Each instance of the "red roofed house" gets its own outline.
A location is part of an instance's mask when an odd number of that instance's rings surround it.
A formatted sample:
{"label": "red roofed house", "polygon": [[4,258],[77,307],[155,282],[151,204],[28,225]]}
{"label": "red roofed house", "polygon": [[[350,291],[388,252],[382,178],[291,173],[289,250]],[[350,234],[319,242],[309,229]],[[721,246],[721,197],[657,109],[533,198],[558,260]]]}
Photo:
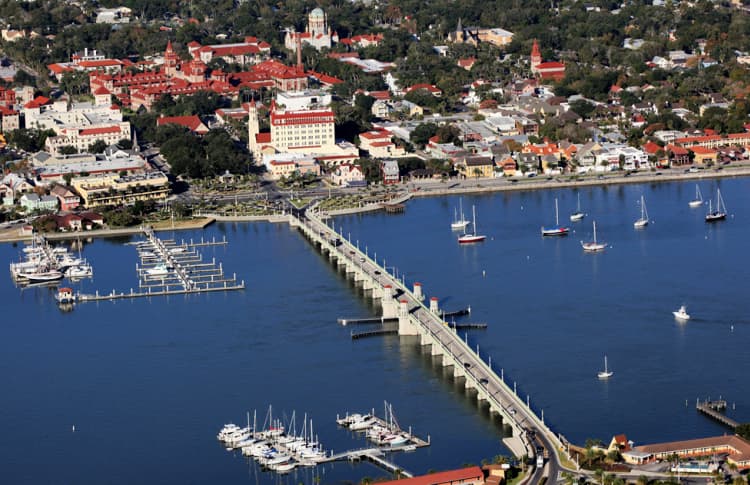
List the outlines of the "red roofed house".
{"label": "red roofed house", "polygon": [[457,65],[462,68],[468,71],[470,71],[473,66],[476,62],[476,58],[474,57],[468,57],[470,58],[465,58],[457,60]]}
{"label": "red roofed house", "polygon": [[405,89],[405,94],[408,94],[410,92],[420,90],[425,90],[431,94],[436,97],[440,97],[442,95],[442,91],[434,85],[423,83],[419,83],[421,84],[416,84]]}
{"label": "red roofed house", "polygon": [[565,75],[565,64],[558,62],[543,62],[538,42],[534,39],[531,55],[531,72],[543,80],[548,80],[559,81],[563,79]]}
{"label": "red roofed house", "polygon": [[460,469],[428,474],[411,478],[389,481],[379,482],[380,485],[485,485],[484,472],[477,466],[473,466]]}
{"label": "red roofed house", "polygon": [[679,146],[670,144],[666,146],[669,161],[672,166],[677,166],[690,165],[691,163],[689,154],[689,150]]}
{"label": "red roofed house", "polygon": [[728,454],[727,459],[728,463],[736,465],[739,470],[750,469],[750,442],[736,435],[726,435],[721,436],[681,441],[638,446],[633,449],[649,455],[651,460],[663,459],[667,461],[674,453],[682,458],[686,458],[722,454]]}
{"label": "red roofed house", "polygon": [[73,192],[68,188],[62,185],[56,185],[51,189],[50,194],[58,198],[60,205],[60,209],[64,211],[72,210],[80,205],[80,198]]}
{"label": "red roofed house", "polygon": [[710,148],[706,148],[702,146],[694,146],[688,149],[694,154],[693,160],[695,164],[700,164],[704,165],[711,164],[715,164],[718,158],[718,152],[714,149]]}
{"label": "red roofed house", "polygon": [[622,434],[614,435],[607,449],[608,452],[614,451],[623,452],[631,450],[631,442],[628,441],[626,435]]}
{"label": "red roofed house", "polygon": [[186,127],[191,131],[199,135],[205,135],[209,130],[207,126],[203,123],[197,115],[193,115],[191,116],[161,117],[157,119],[157,126],[163,126],[169,124],[174,124]]}
{"label": "red roofed house", "polygon": [[353,164],[343,163],[338,165],[331,175],[331,182],[340,186],[366,186],[365,176],[360,166]]}
{"label": "red roofed house", "polygon": [[367,152],[371,158],[382,158],[403,157],[406,153],[403,147],[396,146],[392,139],[392,134],[388,131],[384,129],[377,129],[359,134],[360,144],[360,149]]}
{"label": "red roofed house", "polygon": [[363,48],[371,46],[377,46],[384,39],[383,35],[379,33],[380,34],[367,34],[354,36],[350,38],[344,38],[340,39],[340,43],[356,48]]}

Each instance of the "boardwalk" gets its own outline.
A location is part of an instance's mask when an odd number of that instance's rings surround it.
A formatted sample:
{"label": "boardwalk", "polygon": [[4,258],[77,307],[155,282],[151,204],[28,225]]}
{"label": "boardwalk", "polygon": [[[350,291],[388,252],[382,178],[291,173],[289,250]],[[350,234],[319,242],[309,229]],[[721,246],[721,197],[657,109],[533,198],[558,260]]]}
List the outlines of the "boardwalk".
{"label": "boardwalk", "polygon": [[739,426],[739,423],[725,415],[721,411],[727,409],[727,403],[723,399],[718,401],[697,401],[696,405],[696,409],[700,412],[716,420],[734,430]]}

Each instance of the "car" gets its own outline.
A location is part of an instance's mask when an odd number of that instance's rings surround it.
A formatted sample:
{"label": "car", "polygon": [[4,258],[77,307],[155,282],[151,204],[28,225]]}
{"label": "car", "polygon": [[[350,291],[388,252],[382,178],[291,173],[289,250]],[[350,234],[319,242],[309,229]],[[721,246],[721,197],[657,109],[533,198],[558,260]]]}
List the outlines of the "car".
{"label": "car", "polygon": [[355,254],[355,251],[351,250],[348,252],[351,254]]}
{"label": "car", "polygon": [[655,172],[655,175],[659,176],[662,175],[662,172]]}
{"label": "car", "polygon": [[466,362],[463,364],[465,368],[470,368],[471,366],[471,364],[467,362]]}
{"label": "car", "polygon": [[375,275],[379,275],[382,273],[378,270],[375,270],[374,273]]}
{"label": "car", "polygon": [[699,171],[697,167],[692,167],[688,169],[687,172],[692,173],[698,173],[698,171]]}
{"label": "car", "polygon": [[359,260],[362,264],[363,263],[365,262],[365,258],[364,257],[360,257]]}
{"label": "car", "polygon": [[487,385],[489,381],[488,380],[487,378],[480,378],[479,381],[481,384],[486,385]]}

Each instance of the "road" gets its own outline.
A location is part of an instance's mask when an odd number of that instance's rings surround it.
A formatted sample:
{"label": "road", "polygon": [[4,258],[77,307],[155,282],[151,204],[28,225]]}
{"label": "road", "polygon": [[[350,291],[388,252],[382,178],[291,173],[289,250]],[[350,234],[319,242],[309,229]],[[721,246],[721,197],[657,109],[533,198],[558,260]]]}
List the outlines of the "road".
{"label": "road", "polygon": [[[358,267],[381,286],[390,285],[397,293],[396,297],[401,303],[405,301],[412,319],[439,344],[441,352],[453,356],[464,369],[467,378],[486,391],[492,406],[496,409],[503,408],[504,414],[503,419],[514,429],[514,433],[524,444],[528,457],[534,457],[537,446],[541,446],[549,457],[547,465],[550,477],[556,477],[560,469],[556,443],[557,437],[545,426],[540,421],[525,404],[501,379],[461,338],[457,333],[446,325],[420,301],[396,278],[390,274],[374,260],[311,214],[300,211],[293,211],[300,221],[324,239],[330,242],[339,241],[334,244],[341,257],[348,259],[350,263]],[[536,470],[528,483],[535,484],[542,478],[542,470]]]}

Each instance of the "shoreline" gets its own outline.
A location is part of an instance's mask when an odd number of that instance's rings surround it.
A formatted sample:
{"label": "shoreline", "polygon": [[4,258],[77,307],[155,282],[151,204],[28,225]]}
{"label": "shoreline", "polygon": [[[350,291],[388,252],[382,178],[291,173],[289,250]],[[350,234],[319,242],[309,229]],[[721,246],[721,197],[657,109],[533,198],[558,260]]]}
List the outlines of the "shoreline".
{"label": "shoreline", "polygon": [[[612,186],[628,184],[661,183],[680,181],[707,180],[726,178],[750,177],[750,164],[736,167],[725,167],[720,170],[701,170],[694,173],[654,172],[634,173],[629,176],[612,174],[617,172],[602,173],[602,178],[585,178],[577,180],[549,180],[541,177],[522,179],[517,182],[511,182],[506,179],[487,179],[463,180],[452,183],[459,185],[443,187],[447,182],[420,181],[408,182],[406,186],[417,187],[408,191],[400,190],[400,194],[392,200],[396,203],[406,203],[410,198],[435,197],[454,195],[544,190],[577,187]],[[215,214],[199,214],[197,218],[180,221],[173,226],[169,224],[150,226],[156,232],[202,229],[216,222],[260,222],[281,223],[289,221],[286,215],[231,216],[222,216]],[[44,233],[45,238],[52,240],[63,240],[100,237],[114,237],[132,235],[142,232],[142,226],[74,232]],[[382,204],[371,204],[365,206],[339,209],[321,212],[322,217],[331,217],[373,212],[383,209]],[[0,232],[0,243],[15,243],[31,240],[31,234],[24,235],[18,234],[19,229],[9,229],[4,233]]]}

